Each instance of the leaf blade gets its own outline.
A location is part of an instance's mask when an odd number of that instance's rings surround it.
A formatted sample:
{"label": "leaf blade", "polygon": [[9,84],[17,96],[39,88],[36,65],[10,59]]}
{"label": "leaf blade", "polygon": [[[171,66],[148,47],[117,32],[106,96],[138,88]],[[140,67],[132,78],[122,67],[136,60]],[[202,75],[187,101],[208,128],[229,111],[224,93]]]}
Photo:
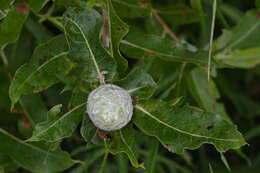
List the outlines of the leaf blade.
{"label": "leaf blade", "polygon": [[141,106],[137,105],[136,115],[134,118],[134,122],[142,131],[151,136],[154,136],[158,138],[162,144],[172,152],[182,153],[184,149],[196,149],[204,143],[209,143],[213,144],[218,151],[223,152],[228,148],[238,148],[246,144],[241,134],[236,130],[236,126],[230,124],[224,120],[219,116],[215,115],[211,113],[206,113],[194,107],[185,106],[176,112],[175,108],[172,107],[165,102],[161,101],[156,101],[148,101]]}
{"label": "leaf blade", "polygon": [[106,71],[109,73],[106,76],[106,80],[111,80],[116,73],[116,63],[114,59],[109,55],[101,45],[99,39],[99,35],[103,22],[101,18],[100,14],[93,9],[89,8],[73,8],[66,11],[63,17],[63,22],[65,31],[65,35],[70,49],[70,53],[73,57],[73,61],[82,63],[77,67],[81,68],[83,74],[88,82],[96,82],[102,80],[102,76],[101,72]]}
{"label": "leaf blade", "polygon": [[26,169],[35,172],[58,172],[66,169],[70,167],[74,164],[75,164],[75,161],[71,160],[68,154],[68,153],[61,151],[49,152],[30,144],[26,143],[15,137],[11,135],[7,132],[4,130],[0,128],[0,138],[1,140],[0,151],[7,154],[21,166]]}
{"label": "leaf blade", "polygon": [[[21,66],[16,72],[13,80],[9,89],[9,95],[11,99],[12,104],[11,105],[11,110],[14,106],[14,105],[19,99],[21,95],[31,93],[35,93],[43,91],[47,88],[56,83],[60,82],[58,76],[65,76],[72,67],[71,61],[67,57],[68,53],[67,51],[67,46],[64,37],[61,35],[56,37],[48,42],[41,45],[36,48],[33,54],[33,57],[29,63]],[[42,60],[45,63],[40,64]]]}
{"label": "leaf blade", "polygon": [[107,1],[108,11],[108,15],[109,19],[108,20],[110,36],[111,43],[110,48],[111,46],[112,57],[114,57],[117,61],[118,65],[118,69],[119,73],[123,74],[127,69],[128,65],[128,61],[122,56],[119,50],[120,41],[125,37],[129,30],[129,26],[118,17],[116,13],[112,4],[111,0],[109,0]]}
{"label": "leaf blade", "polygon": [[179,44],[169,39],[160,37],[161,36],[153,35],[146,35],[141,33],[137,33],[131,32],[126,36],[126,38],[120,42],[122,43],[120,47],[120,48],[122,52],[130,58],[140,59],[141,57],[154,56],[158,58],[160,58],[166,61],[193,63],[202,67],[207,67],[208,57],[207,53],[206,51],[202,51],[192,52],[185,49],[185,45]]}

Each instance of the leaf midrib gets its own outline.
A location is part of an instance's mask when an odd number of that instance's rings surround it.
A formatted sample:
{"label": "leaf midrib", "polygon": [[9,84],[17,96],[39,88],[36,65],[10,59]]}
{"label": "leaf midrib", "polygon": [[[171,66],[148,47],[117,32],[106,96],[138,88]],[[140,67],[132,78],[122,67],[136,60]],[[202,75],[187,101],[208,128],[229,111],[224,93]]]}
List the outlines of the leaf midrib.
{"label": "leaf midrib", "polygon": [[260,22],[256,22],[252,27],[252,28],[249,29],[248,32],[247,32],[236,41],[232,43],[226,48],[227,50],[230,49],[235,46],[241,42],[245,39],[247,38],[247,36],[251,34],[257,27],[260,23]]}
{"label": "leaf midrib", "polygon": [[99,77],[100,81],[102,80],[102,75],[99,68],[97,63],[93,52],[92,51],[88,41],[84,33],[81,28],[75,21],[70,18],[66,17],[69,21],[73,23],[80,31],[81,35],[82,35],[87,46],[90,54],[90,56],[94,64]]}
{"label": "leaf midrib", "polygon": [[53,57],[44,63],[40,66],[32,73],[27,77],[17,90],[19,91],[25,84],[28,80],[34,76],[34,74],[36,74],[40,69],[41,71],[41,67],[42,68],[47,64],[53,61],[58,58],[62,57],[64,55],[68,54],[68,52],[63,52]]}
{"label": "leaf midrib", "polygon": [[81,104],[77,106],[65,114],[51,125],[47,128],[43,130],[39,133],[37,135],[33,136],[34,138],[39,136],[47,131],[56,125],[56,124],[67,116],[69,115],[76,110],[81,107],[87,104],[88,103],[84,103],[82,104]]}
{"label": "leaf midrib", "polygon": [[143,50],[147,52],[150,52],[161,56],[174,58],[173,60],[180,62],[188,62],[199,63],[203,64],[207,63],[204,61],[199,60],[201,59],[189,59],[191,58],[187,59],[179,57],[181,56],[176,56],[163,53],[152,50],[141,46],[130,42],[126,40],[122,40],[121,43],[126,45],[130,46]]}
{"label": "leaf midrib", "polygon": [[40,152],[45,153],[49,155],[53,155],[51,156],[56,157],[64,158],[64,157],[57,155],[54,154],[49,152],[37,147],[27,143],[12,135],[7,132],[1,128],[0,127],[0,132],[1,132],[5,135],[11,138],[21,144],[27,146]]}
{"label": "leaf midrib", "polygon": [[195,134],[193,134],[189,132],[179,129],[170,125],[165,122],[162,121],[155,116],[150,113],[142,107],[140,105],[136,105],[135,108],[136,108],[152,118],[153,119],[169,128],[175,131],[188,135],[195,137],[202,138],[217,140],[222,141],[235,142],[239,142],[239,140],[237,139],[227,139],[217,138],[211,137]]}

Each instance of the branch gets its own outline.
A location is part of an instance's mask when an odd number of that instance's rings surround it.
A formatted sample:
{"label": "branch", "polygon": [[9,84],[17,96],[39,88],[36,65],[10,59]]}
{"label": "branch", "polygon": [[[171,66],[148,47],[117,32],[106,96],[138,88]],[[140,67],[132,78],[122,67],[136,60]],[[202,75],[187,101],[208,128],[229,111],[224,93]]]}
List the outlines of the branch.
{"label": "branch", "polygon": [[152,10],[152,14],[160,25],[164,28],[164,29],[175,41],[179,43],[180,42],[176,35],[174,33],[167,25],[158,14],[156,10]]}

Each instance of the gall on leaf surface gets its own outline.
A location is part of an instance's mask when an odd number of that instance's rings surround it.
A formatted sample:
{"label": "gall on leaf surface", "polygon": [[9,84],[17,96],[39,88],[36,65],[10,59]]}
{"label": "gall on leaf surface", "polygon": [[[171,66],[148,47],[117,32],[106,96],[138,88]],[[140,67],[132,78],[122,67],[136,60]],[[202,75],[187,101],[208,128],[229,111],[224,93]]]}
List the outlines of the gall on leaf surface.
{"label": "gall on leaf surface", "polygon": [[146,134],[150,136],[154,136],[170,151],[176,153],[183,153],[184,149],[196,149],[205,143],[213,144],[219,152],[224,152],[228,149],[237,149],[246,144],[246,143],[241,134],[238,130],[236,126],[231,124],[225,120],[219,115],[212,113],[205,112],[195,107],[189,106],[187,105],[177,110],[166,102],[158,100],[151,100],[136,106],[134,120],[135,125],[140,129]]}

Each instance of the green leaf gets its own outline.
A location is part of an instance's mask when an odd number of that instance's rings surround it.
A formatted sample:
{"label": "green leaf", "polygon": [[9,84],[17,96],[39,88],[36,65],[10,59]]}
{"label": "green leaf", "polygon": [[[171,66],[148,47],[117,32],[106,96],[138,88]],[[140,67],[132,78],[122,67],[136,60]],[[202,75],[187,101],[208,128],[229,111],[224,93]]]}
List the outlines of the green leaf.
{"label": "green leaf", "polygon": [[165,19],[165,21],[173,25],[179,25],[188,24],[200,21],[201,15],[200,17],[200,13],[198,13],[198,10],[192,9],[186,5],[181,3],[177,4],[168,6],[158,7],[156,9],[161,16]]}
{"label": "green leaf", "polygon": [[128,33],[129,29],[128,25],[121,20],[117,15],[112,5],[111,0],[108,0],[108,18],[109,30],[111,42],[110,45],[110,50],[112,57],[114,57],[117,61],[118,65],[117,67],[120,74],[122,74],[127,70],[128,64],[127,60],[122,56],[119,50],[120,41],[122,40],[124,36]]}
{"label": "green leaf", "polygon": [[224,104],[222,103],[217,102],[218,99],[220,99],[220,95],[216,85],[212,79],[209,83],[208,81],[206,73],[197,68],[191,71],[187,76],[187,85],[192,96],[196,101],[201,108],[207,110],[205,111],[212,112],[218,114],[224,119],[229,122],[232,123],[231,119],[230,119],[225,110]]}
{"label": "green leaf", "polygon": [[33,126],[37,123],[44,121],[47,118],[45,118],[48,111],[45,105],[44,104],[42,99],[40,95],[38,94],[31,94],[29,95],[28,95],[21,97],[20,102],[21,106],[22,106],[24,111],[29,119],[30,123],[32,123]]}
{"label": "green leaf", "polygon": [[216,54],[214,58],[218,62],[228,66],[242,68],[250,68],[254,67],[260,63],[260,39],[258,36],[260,33],[259,26],[260,28],[260,22],[257,10],[249,10],[241,19],[239,23],[230,31],[224,31],[222,35],[218,39],[216,43],[217,46],[221,51]]}
{"label": "green leaf", "polygon": [[1,143],[0,148],[0,152],[3,153],[7,154],[9,156],[17,163],[25,169],[34,172],[60,172],[70,167],[76,163],[76,162],[72,160],[69,156],[69,154],[63,151],[59,150],[53,152],[47,151],[41,148],[35,146],[31,144],[25,142],[11,135],[7,132],[0,128],[0,139]]}
{"label": "green leaf", "polygon": [[130,32],[124,40],[120,42],[123,43],[120,47],[121,51],[130,58],[140,59],[144,56],[154,56],[162,59],[166,61],[183,62],[189,63],[193,63],[206,68],[207,64],[208,56],[206,51],[202,51],[194,52],[188,51],[185,44],[178,44],[172,40],[155,35],[147,35],[140,33],[132,33]]}
{"label": "green leaf", "polygon": [[139,167],[138,161],[136,158],[132,148],[133,144],[135,140],[133,125],[131,123],[127,125],[127,126],[120,130],[115,132],[110,142],[109,140],[107,145],[108,149],[112,154],[116,154],[122,152],[126,153],[132,165],[137,168],[138,167]]}
{"label": "green leaf", "polygon": [[51,33],[47,30],[46,29],[41,23],[39,23],[36,21],[30,16],[29,16],[26,21],[25,23],[25,27],[27,28],[37,41],[38,43],[42,43],[46,42],[51,39],[52,35],[52,33]]}
{"label": "green leaf", "polygon": [[82,119],[82,115],[85,109],[87,103],[83,103],[73,108],[66,113],[62,116],[58,116],[61,110],[62,105],[57,105],[52,108],[48,113],[47,116],[47,120],[43,122],[36,125],[32,137],[27,140],[28,141],[39,141],[44,140],[49,142],[53,142],[58,141],[66,137],[67,137],[71,136],[74,131],[81,120]]}
{"label": "green leaf", "polygon": [[85,142],[89,143],[94,136],[97,132],[98,129],[94,125],[87,114],[83,115],[83,118],[81,127],[80,132],[82,137],[84,138]]}
{"label": "green leaf", "polygon": [[85,5],[85,2],[81,0],[52,0],[58,5],[60,5],[66,7],[66,8],[78,6],[82,6]]}
{"label": "green leaf", "polygon": [[10,8],[14,1],[15,0],[0,0],[0,5],[1,3],[0,10],[4,10],[8,8]]}
{"label": "green leaf", "polygon": [[151,12],[152,7],[150,1],[151,0],[144,0],[146,1],[140,0],[111,0],[113,1],[113,5],[115,9],[115,10],[120,17],[125,18],[142,18],[148,16]]}
{"label": "green leaf", "polygon": [[26,2],[18,4],[14,9],[13,7],[4,19],[0,26],[0,48],[4,45],[8,43],[13,43],[17,41],[18,39],[24,23],[30,11],[28,6]]}
{"label": "green leaf", "polygon": [[34,52],[31,61],[27,64],[25,64],[19,68],[16,72],[13,80],[9,89],[9,93],[11,100],[12,104],[11,108],[13,108],[15,103],[17,102],[22,94],[35,93],[43,91],[52,85],[60,81],[59,80],[58,75],[63,76],[69,72],[72,67],[72,63],[67,57],[68,54],[67,49],[67,45],[64,37],[65,36],[61,35],[56,37],[48,42],[37,47]]}
{"label": "green leaf", "polygon": [[17,163],[16,163],[6,154],[1,153],[0,156],[0,170],[4,170],[3,169],[7,172],[14,172],[19,167]]}
{"label": "green leaf", "polygon": [[99,36],[103,22],[102,18],[101,18],[100,14],[93,9],[89,8],[73,8],[65,12],[63,19],[64,28],[66,37],[70,48],[70,53],[74,61],[80,63],[77,68],[81,68],[84,75],[85,80],[89,82],[97,82],[101,80],[102,76],[101,72],[106,71],[109,73],[105,77],[106,80],[111,80],[114,76],[116,72],[116,63],[114,59],[104,50],[100,43]]}
{"label": "green leaf", "polygon": [[215,60],[221,63],[223,63],[232,67],[245,68],[252,68],[260,64],[260,47],[253,47],[255,48],[250,48],[241,50],[237,50],[231,53],[227,54],[222,54],[220,53],[215,56]]}
{"label": "green leaf", "polygon": [[260,46],[260,38],[255,36],[258,36],[260,33],[259,27],[260,25],[260,21],[258,17],[258,14],[256,10],[249,10],[241,19],[237,26],[232,30],[232,36],[227,44],[225,49],[229,50],[242,49],[246,49],[258,46]]}
{"label": "green leaf", "polygon": [[235,107],[235,108],[240,115],[247,119],[250,119],[259,114],[257,113],[260,112],[260,106],[259,102],[258,102],[244,92],[244,88],[241,87],[243,86],[236,84],[239,82],[236,80],[240,80],[241,79],[240,75],[237,75],[238,79],[236,79],[234,74],[236,74],[237,73],[232,74],[232,77],[227,76],[227,73],[223,73],[223,72],[218,74],[218,77],[216,81],[218,85],[218,86],[222,92],[222,94],[226,96],[231,102]]}
{"label": "green leaf", "polygon": [[171,106],[166,102],[154,100],[152,100],[136,106],[134,121],[137,127],[145,133],[150,136],[154,136],[170,151],[176,153],[183,153],[184,149],[195,149],[201,146],[202,144],[207,143],[213,144],[219,152],[223,152],[229,149],[236,149],[246,144],[240,132],[238,132],[237,127],[233,125],[222,119],[219,115],[211,113],[204,112],[196,107],[189,106],[185,106],[179,109],[177,109]]}
{"label": "green leaf", "polygon": [[147,158],[147,160],[148,160],[146,165],[147,165],[145,172],[147,173],[151,173],[155,172],[156,165],[158,154],[159,146],[159,142],[154,138],[155,139],[151,139],[150,138],[151,142],[149,142],[149,147],[150,145],[149,152],[150,152]]}
{"label": "green leaf", "polygon": [[115,85],[116,84],[127,90],[131,94],[132,98],[138,97],[140,99],[147,99],[152,96],[152,95],[154,92],[157,85],[154,81],[152,77],[141,69],[139,68],[137,68],[132,71],[124,78],[118,81],[115,81]]}
{"label": "green leaf", "polygon": [[29,0],[29,4],[32,10],[37,13],[38,12],[44,7],[49,0]]}

